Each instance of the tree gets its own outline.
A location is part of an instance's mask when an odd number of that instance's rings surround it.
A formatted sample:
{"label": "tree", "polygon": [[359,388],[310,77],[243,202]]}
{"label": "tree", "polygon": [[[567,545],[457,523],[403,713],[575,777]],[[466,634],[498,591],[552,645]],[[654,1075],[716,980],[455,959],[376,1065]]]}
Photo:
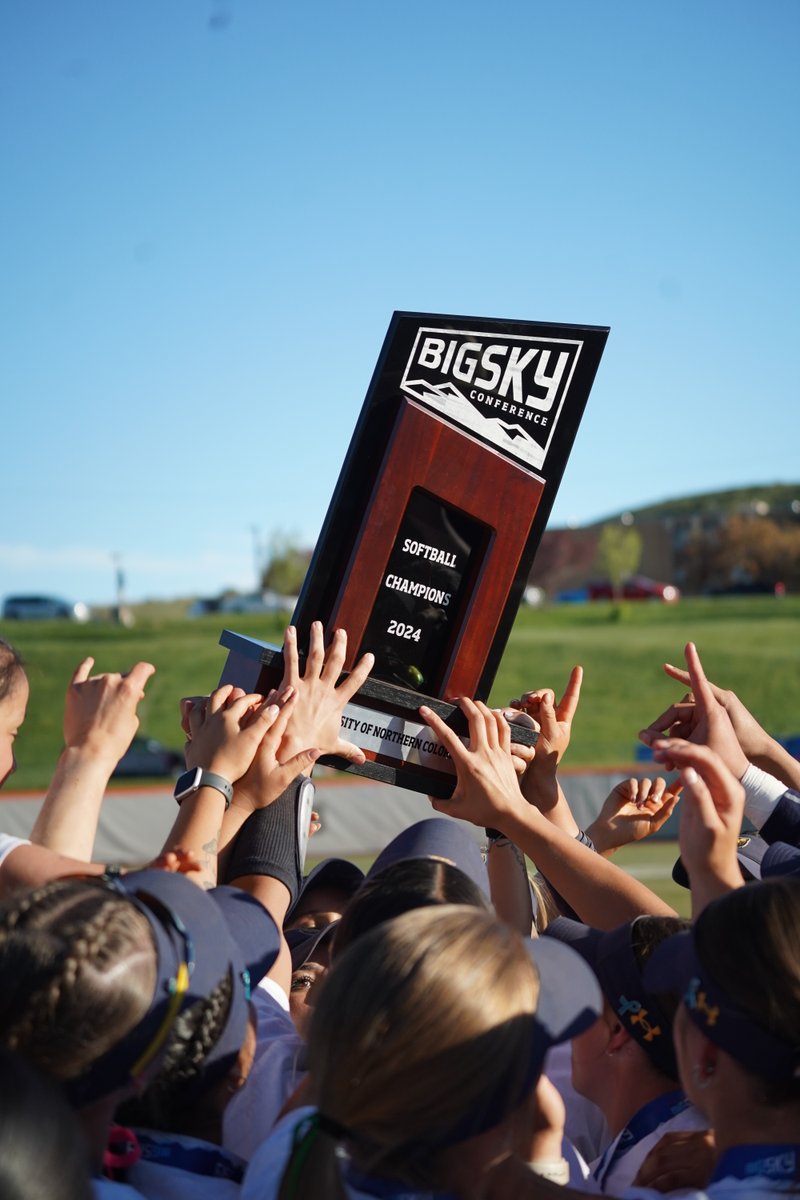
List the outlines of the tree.
{"label": "tree", "polygon": [[598,544],[597,559],[598,569],[609,579],[613,595],[618,598],[622,595],[622,584],[626,578],[636,572],[641,559],[642,547],[641,535],[636,529],[620,524],[606,524],[602,529]]}
{"label": "tree", "polygon": [[307,571],[309,560],[308,553],[298,548],[286,534],[276,533],[271,537],[267,553],[267,563],[262,573],[261,582],[262,588],[286,596],[296,596],[301,588]]}

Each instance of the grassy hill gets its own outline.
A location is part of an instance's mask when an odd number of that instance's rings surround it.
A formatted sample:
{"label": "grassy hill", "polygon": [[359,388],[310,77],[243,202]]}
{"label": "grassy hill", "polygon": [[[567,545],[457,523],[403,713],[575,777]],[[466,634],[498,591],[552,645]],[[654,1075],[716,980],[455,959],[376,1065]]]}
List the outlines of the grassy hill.
{"label": "grassy hill", "polygon": [[[680,663],[686,640],[697,642],[711,679],[737,691],[771,733],[782,735],[800,732],[800,597],[737,597],[687,599],[674,606],[634,603],[555,607],[520,611],[490,700],[497,705],[536,686],[552,686],[560,694],[572,665],[582,663],[586,676],[569,758],[570,765],[621,765],[633,762],[637,731],[678,697],[679,689],[660,670],[664,660]],[[158,667],[141,707],[141,732],[175,746],[183,744],[176,710],[180,695],[204,692],[215,686],[226,655],[217,642],[224,622],[216,615],[191,621],[170,615],[148,615],[144,607],[133,630],[120,629],[109,624],[3,623],[0,634],[15,643],[27,660],[32,693],[27,720],[17,744],[18,772],[9,785],[17,789],[46,786],[60,748],[63,694],[75,664],[88,653],[94,654],[97,670],[121,670],[143,657]],[[279,617],[259,616],[227,617],[227,627],[268,641],[281,642],[282,626]]]}
{"label": "grassy hill", "polygon": [[[635,519],[649,519],[698,515],[723,512],[729,513],[739,511],[758,502],[764,502],[768,505],[770,514],[776,516],[798,515],[791,505],[800,500],[800,483],[777,483],[768,485],[754,485],[669,499],[633,510]],[[601,524],[619,519],[622,514],[618,513],[589,524]]]}

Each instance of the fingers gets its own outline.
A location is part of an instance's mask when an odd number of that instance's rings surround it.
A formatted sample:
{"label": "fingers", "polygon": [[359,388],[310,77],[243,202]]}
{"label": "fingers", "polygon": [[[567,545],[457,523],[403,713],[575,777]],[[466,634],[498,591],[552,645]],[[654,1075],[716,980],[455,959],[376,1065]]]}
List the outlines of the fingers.
{"label": "fingers", "polygon": [[344,702],[348,702],[366,680],[375,662],[375,655],[368,651],[358,662],[348,676],[336,690]]}
{"label": "fingers", "polygon": [[710,817],[712,811],[723,814],[735,811],[743,802],[743,790],[718,754],[705,745],[698,745],[670,738],[654,747],[654,757],[667,757],[681,770],[681,781],[685,791],[695,801],[704,818]]}
{"label": "fingers", "polygon": [[320,674],[321,679],[334,686],[342,672],[347,650],[347,635],[344,629],[339,628],[335,630],[324,658],[324,662]]}
{"label": "fingers", "polygon": [[560,721],[566,721],[571,723],[578,705],[583,677],[583,666],[577,665],[572,670],[563,696],[557,708],[558,717]]}
{"label": "fingers", "polygon": [[678,722],[685,723],[687,714],[687,705],[682,703],[672,705],[655,719],[648,727],[639,731],[638,735],[639,739],[649,745],[660,738]]}
{"label": "fingers", "polygon": [[503,715],[508,723],[539,731],[540,727],[539,723],[531,716],[527,713],[509,706],[509,707],[503,710]]}
{"label": "fingers", "polygon": [[310,629],[308,653],[303,678],[317,678],[321,675],[324,663],[325,654],[324,639],[324,629],[321,621],[314,621]]}
{"label": "fingers", "polygon": [[717,702],[712,689],[705,675],[700,658],[694,643],[688,642],[685,648],[685,655],[691,681],[692,691],[695,697],[695,701],[707,712],[715,706]]}
{"label": "fingers", "polygon": [[144,688],[147,682],[156,672],[156,668],[152,663],[141,661],[135,664],[127,674],[127,680],[131,690],[141,698],[144,696]]}
{"label": "fingers", "polygon": [[[461,761],[467,756],[467,750],[460,738],[435,712],[426,706],[421,706],[419,710],[420,715],[433,731],[440,742],[450,754],[454,761]],[[436,803],[432,802],[436,808]]]}
{"label": "fingers", "polygon": [[663,669],[668,676],[681,683],[688,688],[691,687],[691,678],[688,671],[684,668],[680,668],[668,663],[663,663]]}
{"label": "fingers", "polygon": [[88,656],[78,664],[74,671],[70,683],[75,684],[85,682],[88,678],[95,661],[93,657]]}
{"label": "fingers", "polygon": [[284,636],[283,654],[284,660],[284,680],[286,684],[296,686],[300,678],[296,628],[291,625],[286,628]]}
{"label": "fingers", "polygon": [[215,690],[209,697],[208,703],[206,707],[206,713],[210,715],[219,711],[224,708],[229,697],[233,689],[232,685],[228,684]]}
{"label": "fingers", "polygon": [[209,698],[206,694],[202,696],[183,697],[180,701],[180,721],[181,727],[187,737],[191,737],[190,716],[193,710],[199,709],[204,716]]}

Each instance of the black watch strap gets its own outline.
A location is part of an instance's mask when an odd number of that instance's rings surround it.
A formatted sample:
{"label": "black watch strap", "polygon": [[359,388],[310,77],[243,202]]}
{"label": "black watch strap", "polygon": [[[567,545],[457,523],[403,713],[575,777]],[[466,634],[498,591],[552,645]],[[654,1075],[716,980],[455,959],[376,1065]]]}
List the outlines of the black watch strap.
{"label": "black watch strap", "polygon": [[202,787],[213,787],[224,795],[226,809],[230,806],[233,796],[233,786],[226,778],[216,773],[198,767],[184,772],[175,783],[174,796],[179,806],[184,799],[198,791]]}

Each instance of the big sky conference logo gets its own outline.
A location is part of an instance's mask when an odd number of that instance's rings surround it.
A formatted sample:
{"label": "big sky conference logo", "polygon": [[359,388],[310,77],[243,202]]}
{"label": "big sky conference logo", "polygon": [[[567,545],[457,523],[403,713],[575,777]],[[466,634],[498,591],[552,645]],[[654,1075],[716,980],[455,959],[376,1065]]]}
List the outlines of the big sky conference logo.
{"label": "big sky conference logo", "polygon": [[542,468],[583,344],[577,340],[502,335],[495,332],[466,331],[420,328],[401,381],[402,392],[440,414],[532,469]]}

